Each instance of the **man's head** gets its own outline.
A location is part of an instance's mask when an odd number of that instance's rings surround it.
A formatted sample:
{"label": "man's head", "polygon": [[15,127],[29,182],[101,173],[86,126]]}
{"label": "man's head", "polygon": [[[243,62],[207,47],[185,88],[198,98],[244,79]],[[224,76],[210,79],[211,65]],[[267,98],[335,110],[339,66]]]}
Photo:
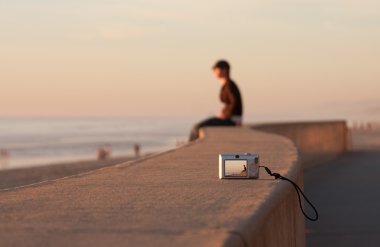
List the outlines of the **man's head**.
{"label": "man's head", "polygon": [[218,60],[214,66],[213,65],[213,69],[215,76],[219,79],[227,79],[229,78],[230,70],[230,66],[228,62],[224,60]]}

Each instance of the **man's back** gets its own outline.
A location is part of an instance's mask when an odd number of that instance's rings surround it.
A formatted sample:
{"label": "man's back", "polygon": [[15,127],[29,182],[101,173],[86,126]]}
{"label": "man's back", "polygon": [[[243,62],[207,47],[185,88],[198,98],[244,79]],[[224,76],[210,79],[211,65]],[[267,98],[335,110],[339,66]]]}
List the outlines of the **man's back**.
{"label": "man's back", "polygon": [[225,118],[229,119],[233,117],[241,117],[242,115],[242,101],[240,92],[236,84],[231,80],[230,80],[222,87],[220,95],[220,99],[225,105],[222,111]]}
{"label": "man's back", "polygon": [[240,92],[237,86],[230,78],[230,66],[228,62],[224,60],[220,60],[214,65],[213,69],[215,76],[219,79],[223,86],[220,93],[220,100],[225,104],[222,110],[217,116],[209,118],[195,125],[191,131],[189,140],[192,141],[199,137],[199,129],[203,127],[210,126],[242,126],[242,101]]}

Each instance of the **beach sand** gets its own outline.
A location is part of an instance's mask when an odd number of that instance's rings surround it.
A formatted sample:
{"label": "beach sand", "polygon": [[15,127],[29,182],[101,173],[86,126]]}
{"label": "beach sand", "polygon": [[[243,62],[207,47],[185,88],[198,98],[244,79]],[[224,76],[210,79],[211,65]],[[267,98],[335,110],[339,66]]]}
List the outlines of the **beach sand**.
{"label": "beach sand", "polygon": [[31,184],[51,180],[82,173],[97,169],[104,167],[122,163],[128,161],[135,159],[134,157],[122,157],[118,158],[112,158],[105,160],[100,161],[96,160],[82,161],[79,162],[63,163],[49,165],[28,167],[26,168],[21,168],[5,170],[0,170],[0,189],[4,189],[28,185]]}

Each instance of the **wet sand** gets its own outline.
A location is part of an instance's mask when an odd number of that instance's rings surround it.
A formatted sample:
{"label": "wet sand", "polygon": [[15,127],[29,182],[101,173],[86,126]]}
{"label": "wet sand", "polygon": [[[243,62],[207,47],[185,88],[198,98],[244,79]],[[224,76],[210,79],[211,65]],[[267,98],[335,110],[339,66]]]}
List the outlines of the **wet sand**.
{"label": "wet sand", "polygon": [[50,180],[78,174],[86,172],[104,167],[122,163],[127,161],[134,160],[134,157],[122,157],[118,158],[111,158],[107,160],[97,161],[99,160],[79,161],[81,162],[62,163],[49,165],[28,167],[26,168],[21,168],[5,170],[0,170],[0,189],[12,188]]}

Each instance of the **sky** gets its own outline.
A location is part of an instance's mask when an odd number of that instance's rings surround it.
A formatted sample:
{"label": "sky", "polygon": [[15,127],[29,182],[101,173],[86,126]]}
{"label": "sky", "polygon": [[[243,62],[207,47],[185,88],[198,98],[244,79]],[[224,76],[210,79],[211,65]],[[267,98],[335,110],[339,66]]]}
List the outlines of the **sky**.
{"label": "sky", "polygon": [[144,116],[204,118],[218,113],[223,105],[219,101],[220,83],[214,78],[211,68],[215,61],[222,58],[230,61],[232,77],[242,92],[245,119],[252,122],[319,119],[380,120],[380,1],[376,0],[228,0],[179,1],[175,0],[32,0],[0,0],[0,117],[17,116]]}

